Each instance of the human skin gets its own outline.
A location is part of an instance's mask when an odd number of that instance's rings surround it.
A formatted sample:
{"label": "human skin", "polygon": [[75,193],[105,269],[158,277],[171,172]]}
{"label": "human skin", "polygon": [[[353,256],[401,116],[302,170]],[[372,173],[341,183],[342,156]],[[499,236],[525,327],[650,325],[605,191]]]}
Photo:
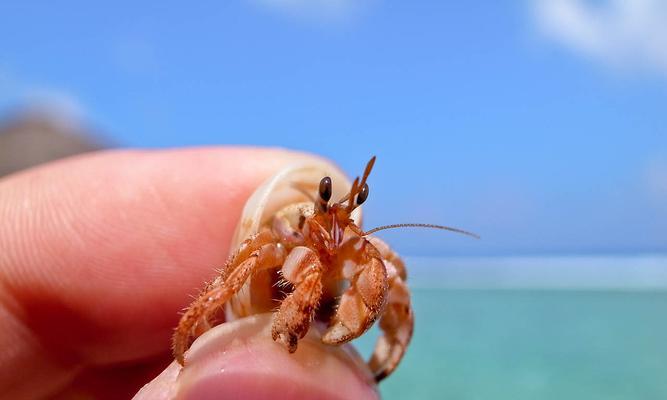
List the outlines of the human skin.
{"label": "human skin", "polygon": [[[378,396],[362,365],[343,348],[322,349],[313,340],[312,353],[323,359],[322,368],[302,368],[279,347],[257,335],[263,324],[247,325],[238,332],[243,347],[225,341],[226,351],[217,351],[215,339],[199,349],[198,354],[182,373],[172,360],[169,348],[170,338],[182,310],[206,280],[210,280],[229,255],[229,243],[245,200],[261,182],[287,163],[312,156],[282,150],[246,148],[203,148],[159,151],[111,151],[88,154],[40,166],[0,179],[0,398],[129,398],[160,373],[160,377],[144,388],[138,398],[164,399],[213,396],[223,398],[254,398],[271,393],[273,398],[292,396],[319,398],[373,398]],[[235,366],[233,380],[219,368],[222,364]]]}

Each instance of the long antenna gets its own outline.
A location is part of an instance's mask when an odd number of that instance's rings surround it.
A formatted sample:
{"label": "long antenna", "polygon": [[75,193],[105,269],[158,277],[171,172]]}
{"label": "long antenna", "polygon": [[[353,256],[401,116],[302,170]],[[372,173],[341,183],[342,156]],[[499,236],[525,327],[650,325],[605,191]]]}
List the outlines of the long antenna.
{"label": "long antenna", "polygon": [[380,226],[364,232],[363,236],[366,236],[381,230],[397,228],[410,227],[416,227],[431,228],[445,230],[469,236],[478,239],[481,237],[473,233],[456,228],[440,225],[433,224],[413,223],[406,223],[404,224],[395,224]]}

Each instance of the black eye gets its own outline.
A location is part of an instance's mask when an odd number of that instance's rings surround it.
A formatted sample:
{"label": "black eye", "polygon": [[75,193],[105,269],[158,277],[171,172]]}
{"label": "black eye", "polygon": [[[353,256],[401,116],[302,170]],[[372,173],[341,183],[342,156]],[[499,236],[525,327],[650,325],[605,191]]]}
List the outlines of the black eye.
{"label": "black eye", "polygon": [[357,196],[356,201],[357,205],[361,205],[367,198],[369,194],[369,189],[368,184],[364,184],[363,188],[361,190]]}
{"label": "black eye", "polygon": [[319,190],[319,194],[322,200],[326,201],[327,203],[330,199],[332,195],[332,182],[330,177],[325,177],[320,181]]}

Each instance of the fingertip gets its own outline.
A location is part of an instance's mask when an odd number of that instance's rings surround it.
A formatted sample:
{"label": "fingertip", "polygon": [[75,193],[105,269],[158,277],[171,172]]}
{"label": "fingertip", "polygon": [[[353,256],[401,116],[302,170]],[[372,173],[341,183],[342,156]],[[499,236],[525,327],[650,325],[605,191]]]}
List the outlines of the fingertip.
{"label": "fingertip", "polygon": [[175,360],[163,371],[155,378],[140,389],[133,398],[135,400],[170,400],[176,398],[177,380],[181,367]]}
{"label": "fingertip", "polygon": [[177,379],[172,381],[173,396],[178,399],[213,399],[224,398],[263,399],[321,399],[325,400],[356,399],[379,399],[373,378],[363,361],[350,345],[335,347],[321,343],[321,329],[313,325],[307,336],[300,340],[298,350],[292,355],[282,346],[270,339],[271,314],[262,314],[219,325],[206,333],[194,343],[187,355],[186,365],[181,371]]}

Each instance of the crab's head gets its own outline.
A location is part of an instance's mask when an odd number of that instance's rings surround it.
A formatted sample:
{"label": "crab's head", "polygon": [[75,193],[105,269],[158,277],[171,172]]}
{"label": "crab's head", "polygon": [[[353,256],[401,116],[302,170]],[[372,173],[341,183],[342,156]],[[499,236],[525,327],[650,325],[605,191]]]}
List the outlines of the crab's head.
{"label": "crab's head", "polygon": [[376,160],[374,156],[367,164],[361,179],[357,177],[354,181],[350,190],[345,196],[336,202],[330,203],[332,192],[332,181],[330,177],[325,177],[320,181],[317,201],[315,201],[314,214],[309,227],[311,237],[328,253],[333,255],[342,242],[346,229],[357,235],[363,235],[363,231],[355,223],[351,216],[352,211],[365,202],[369,194],[369,188],[366,181]]}

